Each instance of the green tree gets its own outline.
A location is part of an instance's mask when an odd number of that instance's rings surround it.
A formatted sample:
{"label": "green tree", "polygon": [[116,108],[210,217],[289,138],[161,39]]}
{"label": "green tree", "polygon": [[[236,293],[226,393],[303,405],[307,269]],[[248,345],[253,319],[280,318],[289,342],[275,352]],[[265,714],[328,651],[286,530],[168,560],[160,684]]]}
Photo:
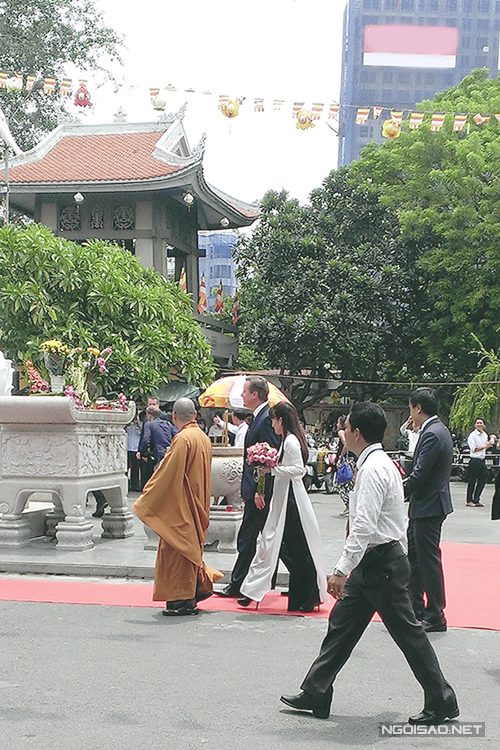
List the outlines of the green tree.
{"label": "green tree", "polygon": [[[2,70],[10,75],[14,73],[40,75],[60,80],[66,74],[67,66],[71,63],[81,71],[102,71],[105,76],[113,60],[119,60],[120,39],[116,33],[105,25],[102,14],[92,0],[0,0],[0,19],[1,61]],[[14,94],[0,88],[0,105],[10,122],[11,130],[22,149],[32,148],[43,135],[57,126],[59,114],[67,109],[63,97],[49,95],[39,92],[32,95],[29,106],[25,100],[25,93]]]}
{"label": "green tree", "polygon": [[492,350],[487,351],[476,336],[474,338],[479,347],[477,354],[481,357],[479,370],[467,385],[459,388],[456,393],[450,412],[450,422],[451,426],[466,432],[470,429],[478,415],[491,422],[498,422],[498,406],[500,399],[500,353]]}
{"label": "green tree", "polygon": [[468,128],[458,134],[452,131],[453,113],[488,114],[500,112],[500,79],[487,79],[487,70],[476,70],[457,86],[436,96],[434,100],[424,102],[419,108],[428,111],[442,111],[448,114],[443,129],[437,133],[430,132],[430,117],[418,131],[404,132],[398,140],[380,147],[368,146],[349,172],[351,180],[377,195],[381,204],[397,215],[401,228],[400,243],[416,271],[415,316],[420,322],[420,331],[415,334],[421,344],[422,360],[408,365],[414,375],[449,380],[466,378],[475,374],[479,357],[470,334],[476,333],[487,350],[497,350],[499,345],[500,263],[500,125],[493,116],[484,126],[469,122]]}
{"label": "green tree", "polygon": [[214,368],[210,347],[192,316],[191,299],[176,283],[168,282],[154,270],[145,268],[125,250],[97,240],[81,245],[54,236],[50,230],[40,225],[32,225],[24,229],[10,226],[0,229],[0,348],[14,360],[40,359],[39,344],[46,339],[60,339],[72,346],[113,347],[113,353],[108,363],[110,372],[100,378],[104,390],[122,390],[131,397],[154,391],[175,373],[194,385],[204,387],[214,380]]}
{"label": "green tree", "polygon": [[[398,234],[398,221],[369,190],[356,188],[348,179],[349,169],[330,173],[321,188],[311,193],[311,205],[301,206],[285,193],[268,192],[264,198],[260,223],[252,236],[241,241],[236,251],[241,285],[242,325],[242,342],[265,357],[271,367],[291,375],[306,371],[314,378],[331,378],[332,372],[340,371],[341,377],[357,380],[382,381],[397,374],[403,365],[408,316],[405,258],[401,256],[395,238]],[[318,389],[310,382],[295,387],[292,399],[303,408],[325,395],[329,388]],[[360,395],[380,395],[381,387],[367,386]]]}

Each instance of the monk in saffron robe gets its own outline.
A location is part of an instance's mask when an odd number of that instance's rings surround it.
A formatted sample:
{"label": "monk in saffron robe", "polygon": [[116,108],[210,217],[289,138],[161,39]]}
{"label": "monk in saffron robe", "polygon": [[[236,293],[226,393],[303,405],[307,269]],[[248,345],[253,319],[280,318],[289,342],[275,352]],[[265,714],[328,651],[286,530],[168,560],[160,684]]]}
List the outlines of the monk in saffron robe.
{"label": "monk in saffron robe", "polygon": [[193,402],[185,397],[175,401],[173,412],[173,422],[179,430],[160,465],[144,487],[143,492],[134,504],[133,509],[139,518],[160,536],[156,563],[153,601],[166,600],[164,615],[191,615],[198,614],[197,602],[213,594],[213,581],[221,579],[223,574],[205,565],[202,556],[209,520],[212,452],[210,440],[196,424],[196,412]]}

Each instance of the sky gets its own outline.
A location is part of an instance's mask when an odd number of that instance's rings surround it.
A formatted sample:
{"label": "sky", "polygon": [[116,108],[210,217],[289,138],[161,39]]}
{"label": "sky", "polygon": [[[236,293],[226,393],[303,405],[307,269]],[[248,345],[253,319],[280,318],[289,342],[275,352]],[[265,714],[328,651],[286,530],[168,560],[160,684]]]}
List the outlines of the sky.
{"label": "sky", "polygon": [[[293,101],[305,101],[307,109],[315,102],[331,103],[339,101],[343,16],[346,0],[253,0],[249,3],[238,0],[144,0],[139,4],[127,4],[120,0],[95,0],[107,24],[125,37],[124,68],[115,68],[115,76],[123,85],[116,94],[109,83],[91,92],[93,108],[80,113],[85,122],[112,122],[119,107],[123,107],[129,122],[156,122],[158,115],[150,104],[149,88],[175,85],[181,92],[162,92],[168,112],[175,112],[184,101],[188,102],[184,123],[191,148],[197,144],[203,132],[207,134],[204,162],[205,179],[220,189],[247,202],[260,200],[267,189],[285,190],[303,202],[337,164],[338,139],[324,115],[314,128],[303,131],[296,129],[292,114]],[[228,120],[218,111],[218,98],[221,93],[232,98],[245,97],[238,117]],[[253,113],[253,97],[265,97],[265,113]],[[271,111],[272,99],[286,99],[282,112]],[[196,94],[185,93],[184,88],[195,88]],[[201,94],[207,90],[213,92],[211,96]]]}

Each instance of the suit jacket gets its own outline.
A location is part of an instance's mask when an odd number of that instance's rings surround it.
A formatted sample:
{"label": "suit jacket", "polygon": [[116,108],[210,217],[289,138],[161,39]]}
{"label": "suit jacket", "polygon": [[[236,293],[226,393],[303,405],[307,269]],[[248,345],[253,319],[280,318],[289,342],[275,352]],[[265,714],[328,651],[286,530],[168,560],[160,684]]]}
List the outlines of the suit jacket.
{"label": "suit jacket", "polygon": [[[271,420],[269,416],[269,406],[267,403],[253,420],[245,436],[244,451],[244,461],[242,478],[241,493],[242,498],[246,501],[253,500],[258,487],[253,475],[254,469],[247,464],[247,451],[248,447],[257,443],[264,442],[270,443],[271,447],[279,448],[281,441],[281,437],[276,434],[272,426]],[[270,476],[266,476],[266,489],[265,493],[267,501],[270,495],[272,484]]]}
{"label": "suit jacket", "polygon": [[409,509],[409,519],[437,516],[445,516],[453,511],[449,481],[450,481],[453,452],[453,447],[451,435],[448,429],[439,419],[435,419],[424,427],[415,449],[412,471],[405,485],[405,493],[410,504]]}

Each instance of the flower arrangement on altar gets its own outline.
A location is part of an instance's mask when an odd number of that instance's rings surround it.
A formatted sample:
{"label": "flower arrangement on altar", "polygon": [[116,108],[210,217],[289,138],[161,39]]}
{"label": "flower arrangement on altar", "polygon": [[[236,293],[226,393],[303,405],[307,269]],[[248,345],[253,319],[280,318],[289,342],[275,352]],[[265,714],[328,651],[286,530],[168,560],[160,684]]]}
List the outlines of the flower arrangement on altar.
{"label": "flower arrangement on altar", "polygon": [[108,410],[119,409],[127,412],[128,406],[128,399],[122,392],[116,400],[110,401],[104,398],[96,398],[97,390],[93,380],[94,374],[107,372],[107,362],[112,353],[112,347],[108,346],[102,350],[96,347],[71,347],[57,339],[52,339],[43,342],[40,346],[43,355],[45,367],[49,375],[50,383],[44,379],[31,360],[26,360],[27,377],[32,393],[57,393],[72,397],[78,409],[87,409]]}
{"label": "flower arrangement on altar", "polygon": [[257,474],[256,478],[258,485],[257,491],[259,495],[263,495],[265,490],[265,469],[269,469],[273,468],[277,465],[279,458],[278,450],[272,447],[266,442],[253,444],[247,448],[247,462],[249,466],[254,466],[254,470]]}

